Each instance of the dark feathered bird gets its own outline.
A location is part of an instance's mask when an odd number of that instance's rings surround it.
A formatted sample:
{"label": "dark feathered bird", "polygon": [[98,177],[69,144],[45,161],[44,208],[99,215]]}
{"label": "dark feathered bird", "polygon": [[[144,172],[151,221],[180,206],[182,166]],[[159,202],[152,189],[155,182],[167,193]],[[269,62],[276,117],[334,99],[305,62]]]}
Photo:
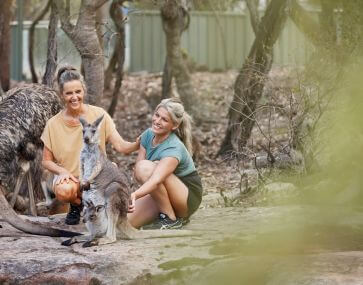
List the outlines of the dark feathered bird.
{"label": "dark feathered bird", "polygon": [[9,90],[2,98],[0,104],[0,214],[5,220],[18,229],[30,233],[43,235],[62,236],[72,236],[76,234],[74,233],[45,228],[36,224],[32,224],[19,218],[6,201],[3,192],[11,192],[13,191],[22,169],[29,168],[29,164],[33,167],[40,167],[39,163],[34,163],[35,159],[41,154],[42,144],[40,137],[47,121],[61,110],[61,102],[56,92],[50,88],[40,84],[29,84]]}

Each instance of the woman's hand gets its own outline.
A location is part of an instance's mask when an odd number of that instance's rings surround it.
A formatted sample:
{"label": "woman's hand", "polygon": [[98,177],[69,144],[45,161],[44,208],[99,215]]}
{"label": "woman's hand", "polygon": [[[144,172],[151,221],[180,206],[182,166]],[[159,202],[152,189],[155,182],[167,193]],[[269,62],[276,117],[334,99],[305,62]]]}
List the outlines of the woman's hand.
{"label": "woman's hand", "polygon": [[124,154],[129,154],[139,149],[140,148],[140,144],[141,136],[138,137],[135,142],[133,142],[125,141],[116,130],[109,136],[108,140],[112,145],[112,146],[115,150]]}
{"label": "woman's hand", "polygon": [[68,172],[62,172],[64,173],[60,173],[57,180],[55,184],[57,185],[60,184],[65,183],[63,182],[69,183],[70,180],[75,181],[73,182],[77,183],[79,182],[77,178],[70,173]]}
{"label": "woman's hand", "polygon": [[141,135],[139,135],[136,139],[135,143],[136,142],[140,147],[141,139]]}
{"label": "woman's hand", "polygon": [[128,210],[128,213],[133,213],[135,211],[135,207],[136,195],[134,191],[132,194],[131,192],[130,198],[130,202]]}

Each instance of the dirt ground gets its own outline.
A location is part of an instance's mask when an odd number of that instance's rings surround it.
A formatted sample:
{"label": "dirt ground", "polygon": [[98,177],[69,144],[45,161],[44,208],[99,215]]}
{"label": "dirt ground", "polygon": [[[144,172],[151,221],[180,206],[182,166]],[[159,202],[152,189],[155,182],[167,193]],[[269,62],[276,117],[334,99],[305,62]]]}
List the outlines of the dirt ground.
{"label": "dirt ground", "polygon": [[[199,141],[201,146],[197,161],[198,170],[202,178],[204,189],[204,194],[243,190],[246,182],[241,182],[241,174],[248,169],[253,169],[252,162],[249,158],[244,161],[232,159],[225,159],[216,156],[223,139],[228,121],[228,108],[233,96],[234,83],[239,71],[233,70],[221,73],[197,72],[192,74],[193,85],[196,95],[196,103],[198,107],[199,115],[198,123],[194,125],[193,131]],[[122,86],[121,96],[114,117],[118,130],[123,137],[128,140],[133,140],[150,126],[152,113],[156,105],[160,102],[162,77],[160,73],[152,74],[146,73],[125,74]],[[267,88],[271,100],[278,104],[287,104],[287,100],[281,96],[281,84],[286,85],[286,70],[276,67],[270,74],[270,78],[267,82]],[[255,151],[260,152],[259,145],[263,145],[264,136],[260,130],[268,129],[268,121],[266,118],[272,114],[260,111],[260,125],[254,129],[249,145],[254,145]],[[276,149],[288,141],[288,132],[287,123],[283,116],[276,113],[273,119],[277,133],[275,137],[275,143]],[[113,161],[117,162],[120,168],[124,168],[131,176],[133,166],[137,155],[124,156],[116,153],[109,148],[110,157]],[[107,90],[102,101],[102,106],[107,109],[111,98],[112,90]],[[253,184],[257,181],[248,181]],[[249,180],[254,179],[252,175]]]}

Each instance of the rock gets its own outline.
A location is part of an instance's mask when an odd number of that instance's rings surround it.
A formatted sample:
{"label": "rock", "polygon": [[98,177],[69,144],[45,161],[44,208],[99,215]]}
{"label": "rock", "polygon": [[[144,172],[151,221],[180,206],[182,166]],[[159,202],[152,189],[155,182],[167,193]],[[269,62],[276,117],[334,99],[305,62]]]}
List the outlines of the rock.
{"label": "rock", "polygon": [[[131,240],[120,240],[113,244],[96,247],[84,248],[78,244],[68,247],[60,246],[62,238],[34,236],[20,232],[1,220],[0,237],[1,252],[0,267],[0,284],[164,284],[223,284],[217,282],[224,279],[224,284],[240,284],[244,279],[265,281],[262,283],[247,282],[243,284],[361,284],[363,268],[363,245],[360,240],[362,235],[356,230],[363,228],[363,209],[342,208],[335,205],[333,209],[321,209],[317,207],[297,206],[281,206],[277,207],[226,208],[199,209],[185,229],[201,232],[196,236]],[[44,217],[33,217],[30,219],[55,224],[62,220],[58,216],[51,221]],[[75,230],[84,230],[84,226],[78,225]],[[232,279],[239,277],[238,282]]]}
{"label": "rock", "polygon": [[304,166],[304,162],[303,155],[298,151],[293,149],[291,150],[290,150],[289,154],[283,153],[279,153],[273,154],[275,160],[273,164],[269,161],[267,154],[261,154],[256,157],[256,167],[259,168],[275,167],[281,169],[293,169],[299,172],[301,172]]}
{"label": "rock", "polygon": [[216,207],[220,207],[224,205],[223,199],[221,195],[218,193],[209,193],[206,195],[204,195],[202,201],[201,206],[204,207],[212,207],[212,208]]}
{"label": "rock", "polygon": [[291,194],[295,194],[297,190],[296,186],[295,185],[291,183],[278,182],[275,182],[264,185],[264,189],[265,189],[267,193],[280,195],[282,193],[286,195]]}

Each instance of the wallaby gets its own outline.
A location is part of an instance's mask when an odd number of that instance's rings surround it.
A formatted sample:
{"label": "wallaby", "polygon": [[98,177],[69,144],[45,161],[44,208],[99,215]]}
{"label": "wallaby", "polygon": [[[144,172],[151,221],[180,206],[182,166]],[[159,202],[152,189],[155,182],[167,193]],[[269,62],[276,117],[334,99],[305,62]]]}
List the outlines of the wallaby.
{"label": "wallaby", "polygon": [[81,172],[80,176],[81,186],[83,190],[82,194],[83,210],[83,220],[89,232],[89,235],[71,238],[61,243],[67,246],[79,242],[84,242],[83,247],[112,243],[116,242],[118,236],[125,239],[140,238],[163,237],[184,236],[191,235],[190,231],[172,230],[165,232],[157,230],[140,231],[131,226],[127,219],[127,215],[130,197],[130,187],[116,165],[111,162],[100,150],[98,145],[99,141],[99,126],[104,116],[100,116],[93,124],[88,124],[83,118],[79,119],[83,127],[83,141],[84,145],[80,157],[80,167]]}
{"label": "wallaby", "polygon": [[89,232],[89,235],[77,236],[62,242],[62,245],[68,246],[75,243],[84,242],[82,246],[87,247],[113,243],[120,239],[153,238],[178,237],[185,236],[197,235],[197,233],[186,230],[137,230],[128,222],[126,214],[127,214],[128,204],[125,203],[125,198],[122,194],[117,183],[112,183],[105,191],[105,197],[100,193],[103,191],[91,190],[87,191],[87,197],[83,201],[83,220]]}

